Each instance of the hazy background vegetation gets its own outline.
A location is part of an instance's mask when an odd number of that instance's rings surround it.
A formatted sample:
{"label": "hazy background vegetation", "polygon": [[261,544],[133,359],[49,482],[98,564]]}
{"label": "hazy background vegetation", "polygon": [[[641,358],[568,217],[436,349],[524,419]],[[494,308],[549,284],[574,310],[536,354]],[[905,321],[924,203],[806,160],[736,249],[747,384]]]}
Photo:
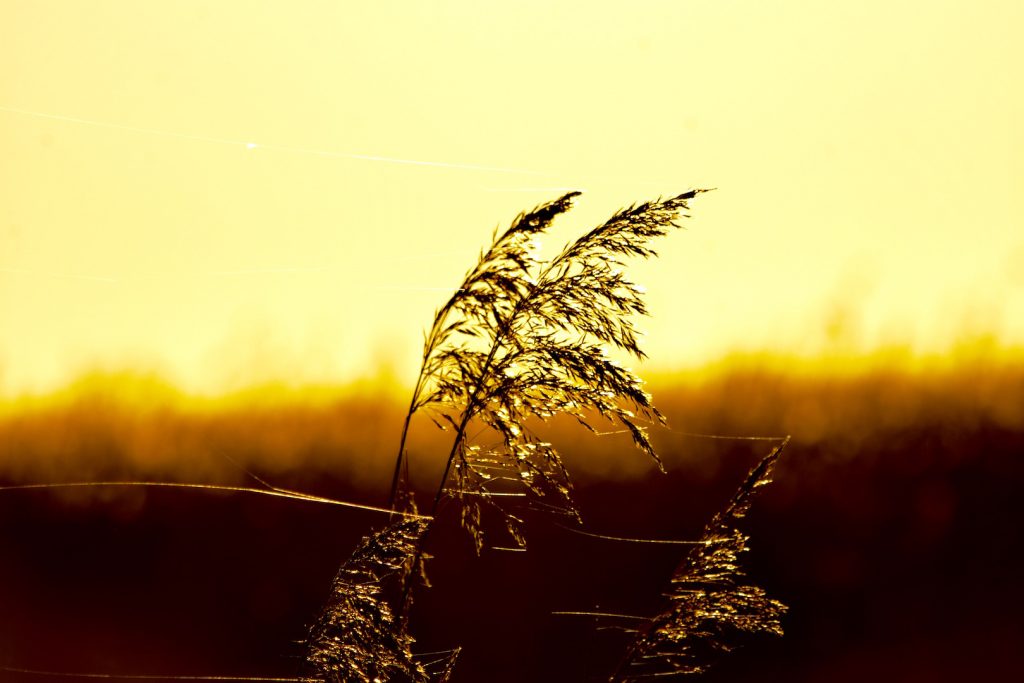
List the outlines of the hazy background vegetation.
{"label": "hazy background vegetation", "polygon": [[[705,372],[654,378],[650,387],[673,429],[653,433],[670,473],[661,475],[619,435],[588,437],[572,424],[556,422],[548,430],[574,473],[587,528],[603,533],[661,538],[692,538],[771,442],[712,439],[693,435],[795,435],[776,476],[752,513],[750,569],[756,581],[791,606],[785,639],[751,645],[710,675],[708,680],[957,681],[968,675],[1008,675],[1021,637],[1021,597],[1015,586],[1024,565],[1019,498],[1024,442],[1024,366],[1017,355],[1006,353],[923,367],[876,360],[846,374],[776,369],[770,358],[737,358]],[[295,642],[317,612],[338,565],[378,515],[288,501],[206,492],[92,489],[0,493],[0,664],[71,671],[117,673],[293,674],[302,650]],[[132,478],[253,484],[240,466],[278,485],[366,503],[385,503],[403,406],[383,383],[293,392],[266,389],[216,401],[188,399],[149,377],[91,377],[58,397],[4,404],[0,421],[0,474],[6,483]],[[550,615],[558,609],[657,610],[657,591],[678,560],[678,549],[622,545],[577,536],[534,521],[530,554],[487,552],[476,560],[465,537],[452,535],[432,569],[436,589],[422,593],[415,612],[423,650],[465,645],[457,680],[583,680],[613,662],[621,634],[594,630],[591,620]],[[412,431],[414,481],[435,482],[446,435],[424,419]]]}

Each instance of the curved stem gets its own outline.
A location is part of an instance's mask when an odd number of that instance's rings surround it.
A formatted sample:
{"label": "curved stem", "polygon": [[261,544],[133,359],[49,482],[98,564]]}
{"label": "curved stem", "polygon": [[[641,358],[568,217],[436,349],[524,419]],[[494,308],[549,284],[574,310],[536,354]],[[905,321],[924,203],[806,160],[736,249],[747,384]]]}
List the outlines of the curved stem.
{"label": "curved stem", "polygon": [[[464,441],[467,427],[479,407],[482,388],[495,357],[515,319],[521,311],[523,303],[529,299],[529,295],[519,300],[507,319],[496,334],[488,356],[483,365],[472,395],[468,401],[457,429],[450,452],[433,501],[430,516],[435,515],[443,498],[446,483],[456,456]],[[409,615],[404,613],[410,603],[409,596],[412,588],[415,569],[423,559],[424,543],[432,527],[432,519],[420,537],[412,563],[413,570],[407,575],[404,583],[401,602],[403,613],[402,618],[407,619]],[[531,292],[535,291],[535,286]]]}
{"label": "curved stem", "polygon": [[405,447],[412,416],[416,409],[416,403],[418,396],[421,380],[418,380],[416,389],[414,391],[407,414],[405,418],[398,449],[388,501],[387,507],[394,510],[402,466],[405,461]]}
{"label": "curved stem", "polygon": [[[91,487],[137,487],[190,489],[244,493],[289,499],[306,502],[332,505],[375,512],[396,514],[395,511],[375,506],[338,500],[277,487],[262,489],[241,486],[198,483],[153,481],[81,481],[79,482],[67,482],[5,485],[0,487],[0,492],[9,491]],[[402,512],[398,513],[407,518],[426,519],[426,516],[413,513]]]}
{"label": "curved stem", "polygon": [[427,364],[436,345],[438,332],[445,322],[454,302],[454,298],[448,301],[436,314],[429,336],[425,342],[423,357],[419,374],[412,395],[401,433],[400,442],[395,460],[395,464],[388,502],[388,507],[394,509],[401,472],[403,464],[406,460],[405,447],[412,417],[419,407],[418,403],[423,386]]}

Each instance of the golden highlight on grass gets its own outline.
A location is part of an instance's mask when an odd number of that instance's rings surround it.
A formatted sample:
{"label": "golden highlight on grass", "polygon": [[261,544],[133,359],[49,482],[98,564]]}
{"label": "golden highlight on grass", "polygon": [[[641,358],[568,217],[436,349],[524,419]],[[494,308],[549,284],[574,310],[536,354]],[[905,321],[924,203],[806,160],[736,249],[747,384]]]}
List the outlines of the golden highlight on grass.
{"label": "golden highlight on grass", "polygon": [[726,508],[714,516],[697,543],[674,573],[666,597],[669,604],[665,610],[639,629],[639,635],[611,680],[615,683],[641,680],[656,676],[695,674],[703,673],[720,657],[734,649],[745,635],[756,634],[782,635],[781,617],[787,609],[781,602],[768,598],[763,588],[739,583],[743,575],[738,556],[748,550],[748,537],[739,530],[738,524],[749,510],[753,497],[758,490],[771,482],[771,473],[780,454],[789,441],[787,437],[753,468]]}
{"label": "golden highlight on grass", "polygon": [[[580,523],[565,463],[553,446],[534,435],[527,420],[567,414],[595,434],[594,417],[602,417],[625,428],[637,448],[662,466],[646,431],[646,424],[666,424],[637,375],[609,358],[612,347],[643,359],[630,316],[646,313],[642,289],[624,275],[624,258],[656,256],[648,242],[666,234],[699,191],[625,208],[569,244],[548,262],[536,258],[536,241],[558,215],[568,210],[579,192],[570,192],[517,217],[480,257],[451,298],[437,311],[425,341],[423,359],[404,421],[391,484],[390,505],[396,512],[416,509],[413,495],[406,491],[408,460],[406,448],[413,416],[423,409],[438,428],[453,431],[451,445],[429,512],[434,518],[442,501],[453,501],[478,554],[485,545],[483,511],[495,513],[519,551],[527,549],[524,520],[506,501],[522,497],[530,506]],[[724,511],[715,516],[698,542],[680,542],[692,547],[672,580],[667,611],[653,617],[603,615],[640,621],[643,625],[610,681],[632,681],[647,677],[701,672],[721,653],[733,648],[736,633],[782,632],[779,620],[785,608],[757,587],[738,584],[738,555],[746,550],[746,537],[735,527],[748,509],[753,492],[769,482],[769,473],[789,439],[783,441],[754,469]],[[365,538],[338,574],[330,600],[311,631],[307,661],[320,681],[447,681],[455,661],[451,658],[435,680],[416,660],[407,628],[416,575],[420,574],[433,521],[403,519]],[[382,598],[383,586],[401,582],[400,597]],[[639,541],[601,535],[582,531],[599,539]]]}
{"label": "golden highlight on grass", "polygon": [[400,591],[407,575],[413,572],[413,560],[428,524],[422,518],[401,521],[365,538],[349,559],[343,564],[334,581],[330,598],[310,633],[307,662],[312,669],[312,679],[332,683],[374,683],[378,681],[403,680],[427,683],[430,678],[424,666],[411,651],[412,639],[408,633],[403,607],[391,604],[383,593],[389,586],[392,592]]}

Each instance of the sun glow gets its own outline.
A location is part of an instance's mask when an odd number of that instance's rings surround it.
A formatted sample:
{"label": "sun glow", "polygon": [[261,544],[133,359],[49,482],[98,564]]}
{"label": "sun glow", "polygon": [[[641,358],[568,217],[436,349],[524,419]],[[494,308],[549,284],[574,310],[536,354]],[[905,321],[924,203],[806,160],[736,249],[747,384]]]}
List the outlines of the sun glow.
{"label": "sun glow", "polygon": [[543,246],[543,254],[627,204],[696,187],[719,187],[695,200],[687,229],[660,244],[661,259],[636,266],[637,279],[651,290],[645,347],[656,370],[690,367],[736,352],[843,358],[904,346],[916,355],[950,354],[967,339],[991,336],[1002,346],[1024,345],[1023,156],[1024,101],[1012,65],[1022,63],[1020,3],[942,2],[926,11],[876,2],[809,7],[804,3],[647,3],[626,13],[612,5],[488,7],[453,1],[430,9],[378,3],[357,13],[331,2],[304,3],[304,9],[186,1],[169,6],[113,0],[91,7],[48,2],[7,3],[0,40],[6,78],[0,86],[0,321],[0,394],[48,393],[94,370],[153,372],[193,393],[230,393],[252,385],[342,383],[376,372],[413,376],[423,327],[498,226],[524,210],[582,184],[588,191]]}

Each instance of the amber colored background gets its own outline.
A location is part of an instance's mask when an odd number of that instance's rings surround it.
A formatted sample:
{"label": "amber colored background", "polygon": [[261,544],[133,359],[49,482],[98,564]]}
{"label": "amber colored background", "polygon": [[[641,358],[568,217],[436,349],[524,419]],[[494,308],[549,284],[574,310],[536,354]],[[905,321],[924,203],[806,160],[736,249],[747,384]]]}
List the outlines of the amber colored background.
{"label": "amber colored background", "polygon": [[[709,681],[936,681],[1010,677],[1019,670],[1022,555],[1019,499],[1024,435],[1024,178],[1023,4],[1017,0],[830,3],[778,0],[432,2],[0,0],[0,479],[11,484],[130,478],[253,485],[243,468],[277,484],[363,502],[384,502],[406,398],[420,360],[421,331],[486,243],[492,228],[573,188],[586,192],[543,242],[546,254],[627,204],[702,186],[685,226],[658,244],[659,259],[629,266],[648,291],[652,316],[640,322],[651,361],[640,367],[675,430],[653,435],[670,469],[659,475],[619,437],[584,438],[559,421],[550,431],[570,462],[587,522],[594,531],[666,538],[693,537],[770,444],[692,435],[794,435],[777,476],[749,518],[751,576],[791,606],[782,641],[752,643],[721,666]],[[261,497],[176,490],[0,491],[0,666],[83,673],[295,675],[303,631],[320,607],[335,569],[380,516]],[[413,624],[425,650],[464,645],[459,681],[599,680],[622,650],[622,635],[551,611],[601,609],[653,613],[676,553],[583,539],[536,521],[529,554],[487,553],[475,560],[459,535],[439,536],[433,590],[421,596]],[[413,479],[422,491],[434,487],[445,437],[424,421],[412,435]],[[29,683],[47,678],[0,671],[0,682]]]}
{"label": "amber colored background", "polygon": [[[1019,498],[1024,440],[1024,364],[978,356],[948,367],[913,371],[884,363],[848,375],[780,372],[763,358],[736,359],[715,371],[652,381],[652,390],[674,429],[654,434],[669,474],[659,474],[619,436],[589,437],[556,420],[549,432],[569,460],[587,527],[595,532],[656,538],[692,538],[771,443],[714,439],[693,435],[794,435],[772,484],[759,499],[748,523],[753,549],[746,558],[751,578],[790,605],[784,639],[751,642],[707,676],[711,681],[958,681],[967,676],[1002,678],[1013,672],[1021,638],[1019,577],[1024,566]],[[71,672],[254,675],[296,675],[302,650],[298,642],[324,598],[334,572],[361,535],[384,521],[373,514],[232,493],[90,489],[86,491],[5,491],[0,497],[0,665]],[[213,405],[177,399],[145,378],[93,378],[59,398],[6,410],[0,423],[0,475],[7,482],[129,478],[252,484],[240,466],[276,484],[359,502],[383,503],[402,414],[399,402],[368,385],[337,392],[247,395]],[[472,554],[465,539],[451,528],[438,536],[431,572],[435,586],[420,596],[413,623],[421,651],[463,645],[457,681],[600,681],[624,646],[623,635],[551,611],[595,609],[649,614],[658,609],[660,590],[679,558],[679,549],[619,544],[575,536],[542,520],[531,521],[531,552]],[[414,481],[423,492],[436,480],[445,436],[425,420],[413,430]],[[3,681],[52,680],[4,672]]]}

